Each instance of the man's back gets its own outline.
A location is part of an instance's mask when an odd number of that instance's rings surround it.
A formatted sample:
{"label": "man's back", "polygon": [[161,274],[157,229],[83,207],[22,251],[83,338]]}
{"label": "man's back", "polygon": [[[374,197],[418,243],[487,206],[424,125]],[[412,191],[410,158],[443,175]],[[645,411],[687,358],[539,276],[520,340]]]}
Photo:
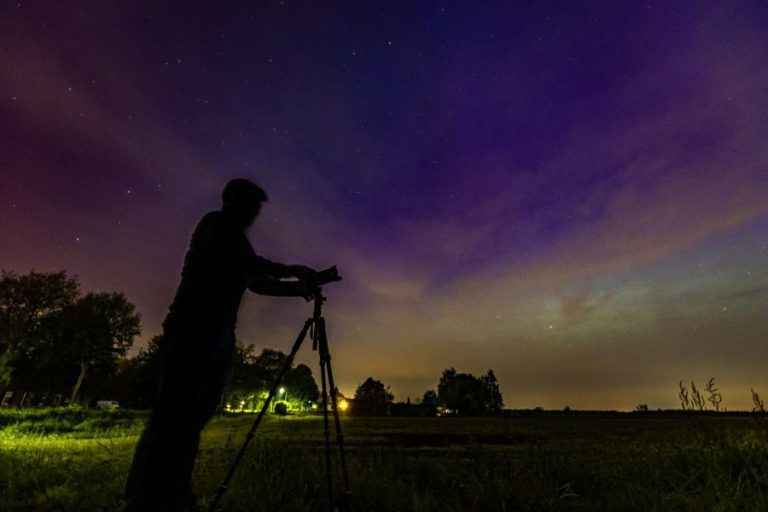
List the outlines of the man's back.
{"label": "man's back", "polygon": [[207,214],[202,218],[192,235],[189,249],[185,257],[181,280],[164,325],[166,329],[189,328],[202,329],[234,328],[241,299],[249,280],[255,275],[263,274],[281,277],[284,267],[256,255],[243,231],[234,218],[221,211],[214,211]]}

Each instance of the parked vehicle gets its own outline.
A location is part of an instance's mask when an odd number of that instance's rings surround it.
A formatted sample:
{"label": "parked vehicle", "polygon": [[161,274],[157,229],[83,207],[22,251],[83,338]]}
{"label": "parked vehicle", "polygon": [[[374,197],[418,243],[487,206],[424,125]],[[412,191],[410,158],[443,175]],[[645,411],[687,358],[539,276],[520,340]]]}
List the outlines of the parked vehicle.
{"label": "parked vehicle", "polygon": [[96,402],[96,406],[98,409],[114,411],[120,407],[118,402],[113,400],[99,400]]}

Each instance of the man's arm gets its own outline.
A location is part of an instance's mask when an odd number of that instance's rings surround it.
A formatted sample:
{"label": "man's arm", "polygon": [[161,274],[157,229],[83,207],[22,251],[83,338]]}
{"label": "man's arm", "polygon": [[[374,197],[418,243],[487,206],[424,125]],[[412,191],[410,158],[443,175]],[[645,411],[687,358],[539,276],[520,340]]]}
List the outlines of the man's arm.
{"label": "man's arm", "polygon": [[308,286],[314,288],[317,284],[317,271],[309,267],[302,265],[287,265],[286,270],[289,277],[295,277]]}
{"label": "man's arm", "polygon": [[287,265],[273,261],[256,254],[244,233],[238,230],[233,230],[231,226],[225,223],[220,212],[210,212],[204,216],[193,233],[190,249],[194,254],[195,260],[212,264],[217,268],[224,271],[237,269],[251,276],[263,276],[278,279],[296,277],[311,287],[317,271],[302,265]]}
{"label": "man's arm", "polygon": [[302,280],[294,281],[283,281],[264,275],[253,276],[249,281],[248,288],[251,292],[263,295],[289,297],[303,297],[308,300],[310,294],[310,289]]}
{"label": "man's arm", "polygon": [[302,281],[309,283],[316,277],[317,272],[312,268],[302,265],[290,265],[274,262],[256,254],[251,248],[250,265],[250,269],[253,274],[266,274],[278,279],[293,277],[297,278]]}

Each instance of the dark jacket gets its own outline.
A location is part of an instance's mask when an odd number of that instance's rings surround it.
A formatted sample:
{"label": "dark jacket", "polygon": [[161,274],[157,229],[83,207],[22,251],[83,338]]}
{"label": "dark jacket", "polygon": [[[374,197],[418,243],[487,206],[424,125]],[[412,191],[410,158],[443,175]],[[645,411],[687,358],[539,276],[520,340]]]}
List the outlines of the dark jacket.
{"label": "dark jacket", "polygon": [[275,279],[285,277],[286,267],[257,255],[251,246],[242,228],[225,212],[215,211],[207,214],[201,219],[192,236],[189,249],[185,257],[180,284],[163,325],[166,330],[191,329],[212,332],[225,328],[234,329],[236,322],[237,314],[243,293],[251,280],[265,277]]}

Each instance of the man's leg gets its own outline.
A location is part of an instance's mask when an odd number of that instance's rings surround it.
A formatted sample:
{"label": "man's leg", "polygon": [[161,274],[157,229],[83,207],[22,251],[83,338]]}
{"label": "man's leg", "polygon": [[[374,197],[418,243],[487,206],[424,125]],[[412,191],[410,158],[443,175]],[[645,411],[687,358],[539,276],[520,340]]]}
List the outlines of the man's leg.
{"label": "man's leg", "polygon": [[227,330],[214,335],[189,337],[181,336],[172,340],[172,349],[169,354],[163,382],[156,405],[149,422],[138,444],[126,488],[126,498],[138,511],[143,506],[158,504],[162,507],[183,509],[180,504],[193,502],[191,479],[199,444],[200,432],[213,415],[220,401],[229,371],[234,350],[235,340],[233,330]]}
{"label": "man's leg", "polygon": [[171,411],[155,410],[152,415],[136,447],[132,465],[126,485],[125,495],[128,502],[132,507],[127,510],[163,510],[168,499],[169,486],[167,480],[169,473],[172,469],[172,463],[174,455],[175,434],[178,430],[174,425]]}
{"label": "man's leg", "polygon": [[201,431],[213,416],[220,403],[230,370],[235,347],[234,331],[227,330],[220,333],[212,341],[212,349],[208,353],[207,364],[203,367],[195,385],[189,392],[194,398],[194,407],[190,408],[188,419],[189,428],[185,429],[178,437],[177,450],[174,457],[176,462],[173,474],[176,480],[171,485],[184,493],[191,494],[192,488],[192,476],[195,462],[198,451]]}
{"label": "man's leg", "polygon": [[129,506],[128,510],[146,510],[170,508],[169,503],[175,500],[179,492],[174,475],[178,473],[179,458],[184,449],[182,440],[189,437],[189,431],[196,428],[191,421],[197,398],[195,392],[200,384],[200,373],[203,367],[205,355],[199,349],[201,341],[182,336],[166,333],[169,350],[159,393],[148,423],[137,445],[125,492]]}
{"label": "man's leg", "polygon": [[125,490],[125,497],[128,503],[126,512],[147,509],[155,504],[157,499],[153,491],[153,482],[157,481],[159,468],[157,462],[165,459],[158,453],[158,448],[165,445],[159,438],[162,434],[150,422],[144,430],[135,449],[133,461],[129,473]]}

